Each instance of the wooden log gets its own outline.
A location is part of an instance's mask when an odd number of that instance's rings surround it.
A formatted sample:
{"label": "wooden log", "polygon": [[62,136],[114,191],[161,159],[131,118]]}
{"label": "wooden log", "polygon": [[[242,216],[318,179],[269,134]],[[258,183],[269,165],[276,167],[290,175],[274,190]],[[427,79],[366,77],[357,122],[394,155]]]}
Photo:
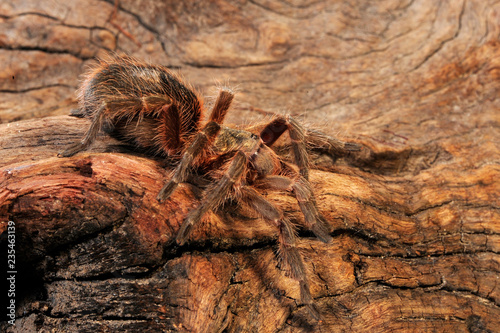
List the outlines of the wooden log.
{"label": "wooden log", "polygon": [[[279,2],[240,2],[208,1],[202,5],[121,1],[113,18],[114,3],[58,3],[49,7],[38,1],[0,6],[2,27],[10,33],[0,36],[2,64],[0,130],[0,229],[1,261],[5,262],[9,220],[15,225],[16,275],[16,325],[3,321],[0,328],[9,332],[134,331],[229,332],[385,331],[496,332],[500,326],[499,252],[500,248],[500,147],[498,3],[479,1],[440,3],[432,2],[320,2],[295,6]],[[253,123],[284,107],[294,115],[332,135],[362,143],[362,152],[334,161],[326,156],[317,156],[310,176],[320,209],[329,224],[334,243],[324,244],[300,228],[300,248],[305,260],[313,297],[322,317],[315,322],[299,302],[299,285],[280,270],[275,256],[276,231],[254,215],[233,205],[207,216],[186,245],[178,248],[173,241],[180,224],[199,199],[197,190],[186,183],[163,205],[155,197],[169,175],[170,167],[160,160],[136,153],[103,134],[89,151],[62,160],[55,155],[82,136],[89,121],[64,115],[75,105],[72,93],[86,62],[105,48],[121,51],[178,68],[207,96],[215,78],[240,86],[228,123]],[[300,222],[301,216],[293,196],[268,192],[267,197]]]}

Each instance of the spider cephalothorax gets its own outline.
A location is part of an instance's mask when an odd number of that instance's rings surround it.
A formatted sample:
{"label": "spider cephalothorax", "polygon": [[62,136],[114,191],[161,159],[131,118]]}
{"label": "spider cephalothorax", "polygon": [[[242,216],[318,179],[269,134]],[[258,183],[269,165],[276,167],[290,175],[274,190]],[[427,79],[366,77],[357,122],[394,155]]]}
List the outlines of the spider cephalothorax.
{"label": "spider cephalothorax", "polygon": [[[106,60],[100,60],[98,65],[87,74],[79,91],[80,108],[78,114],[91,119],[91,124],[83,139],[58,155],[67,157],[87,148],[94,140],[101,129],[113,136],[153,155],[168,157],[178,161],[172,176],[163,187],[158,195],[158,201],[166,200],[175,190],[178,184],[187,181],[193,172],[202,173],[209,182],[202,185],[203,194],[199,206],[186,217],[175,239],[180,245],[186,242],[192,229],[208,211],[215,210],[229,199],[235,200],[252,208],[266,221],[275,226],[278,233],[279,258],[283,268],[300,283],[301,301],[317,319],[302,258],[296,247],[295,227],[281,210],[266,199],[259,191],[264,188],[271,190],[288,191],[294,195],[303,214],[305,227],[313,232],[323,243],[331,240],[326,223],[318,211],[308,177],[309,173],[308,150],[309,146],[337,156],[359,149],[358,145],[340,141],[315,130],[306,130],[290,116],[276,116],[268,123],[263,125],[259,136],[249,130],[226,127],[222,124],[234,96],[233,92],[226,88],[221,88],[208,120],[202,122],[203,104],[193,89],[165,67],[147,64],[126,56],[113,56]],[[273,144],[288,130],[293,165],[273,151]]]}

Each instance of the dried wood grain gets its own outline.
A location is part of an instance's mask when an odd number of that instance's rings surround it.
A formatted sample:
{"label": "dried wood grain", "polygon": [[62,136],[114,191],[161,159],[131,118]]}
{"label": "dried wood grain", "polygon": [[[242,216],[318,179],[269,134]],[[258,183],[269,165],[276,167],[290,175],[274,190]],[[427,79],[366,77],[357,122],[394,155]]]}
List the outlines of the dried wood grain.
{"label": "dried wood grain", "polygon": [[[493,1],[378,1],[309,2],[237,1],[175,2],[121,1],[113,18],[114,2],[46,2],[29,1],[0,4],[0,78],[0,233],[5,231],[7,220],[16,221],[20,290],[16,326],[0,325],[10,332],[46,332],[88,331],[297,332],[320,331],[496,332],[500,326],[499,252],[500,248],[500,96],[499,5]],[[319,207],[329,222],[334,243],[325,245],[303,230],[300,235],[312,292],[323,319],[316,323],[299,303],[299,286],[276,267],[274,230],[247,211],[232,208],[208,216],[185,247],[173,246],[174,235],[187,212],[198,204],[196,190],[186,184],[163,206],[154,199],[170,171],[163,161],[135,153],[103,135],[90,150],[67,159],[58,159],[55,154],[82,136],[88,121],[66,116],[75,105],[74,92],[80,75],[93,57],[111,49],[177,68],[206,96],[213,95],[214,79],[238,87],[237,102],[227,122],[242,124],[261,120],[275,112],[286,111],[329,134],[362,143],[363,151],[335,162],[321,155],[311,176]],[[302,218],[292,197],[271,192],[267,196],[298,220]]]}

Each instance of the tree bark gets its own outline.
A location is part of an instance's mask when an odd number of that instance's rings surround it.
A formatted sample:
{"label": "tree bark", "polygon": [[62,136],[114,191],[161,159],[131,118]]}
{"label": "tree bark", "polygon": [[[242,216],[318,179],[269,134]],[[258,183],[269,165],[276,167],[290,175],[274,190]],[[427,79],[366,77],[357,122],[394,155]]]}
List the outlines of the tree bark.
{"label": "tree bark", "polygon": [[[0,74],[0,227],[3,266],[7,259],[8,236],[15,227],[15,326],[3,321],[0,328],[8,332],[169,331],[194,332],[381,332],[385,331],[494,332],[500,330],[500,181],[500,92],[499,4],[493,1],[385,1],[299,2],[245,1],[166,2],[122,0],[118,3],[95,1],[84,2],[28,1],[0,5],[0,60],[3,65]],[[275,254],[277,231],[245,210],[231,205],[207,216],[184,247],[175,245],[174,238],[185,216],[200,202],[197,189],[185,183],[162,205],[155,198],[172,170],[164,161],[137,153],[103,134],[89,150],[66,159],[56,158],[57,153],[82,137],[90,121],[65,115],[76,105],[74,94],[79,76],[94,57],[110,50],[129,54],[178,69],[205,96],[213,95],[214,80],[238,88],[235,104],[226,123],[251,124],[269,119],[268,115],[285,110],[309,125],[344,140],[361,143],[363,150],[336,161],[317,155],[310,176],[320,211],[327,219],[334,242],[325,245],[304,229],[298,230],[313,297],[322,319],[317,323],[300,303],[299,285],[280,270]],[[267,197],[298,221],[302,218],[294,198],[284,193],[267,193]]]}

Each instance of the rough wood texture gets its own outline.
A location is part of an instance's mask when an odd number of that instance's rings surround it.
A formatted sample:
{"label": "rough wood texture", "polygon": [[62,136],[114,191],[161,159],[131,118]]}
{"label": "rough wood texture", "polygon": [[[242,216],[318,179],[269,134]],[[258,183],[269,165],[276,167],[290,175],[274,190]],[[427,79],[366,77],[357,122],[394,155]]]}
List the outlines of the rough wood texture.
{"label": "rough wood texture", "polygon": [[[365,332],[382,331],[497,332],[500,328],[500,180],[500,89],[500,3],[493,1],[295,1],[121,1],[114,16],[114,2],[26,0],[0,3],[0,134],[0,232],[10,219],[16,223],[17,276],[17,325],[0,324],[10,332],[166,331],[221,332]],[[214,80],[238,87],[237,103],[227,122],[244,123],[260,120],[272,112],[286,110],[334,135],[364,144],[365,150],[333,165],[325,158],[318,160],[322,167],[310,173],[320,208],[330,223],[334,242],[327,246],[304,232],[301,245],[309,271],[312,293],[323,319],[315,323],[298,303],[298,286],[277,268],[273,252],[275,232],[261,221],[244,219],[245,212],[214,213],[195,232],[191,243],[178,249],[171,242],[185,214],[197,204],[196,191],[186,185],[164,206],[154,200],[168,173],[161,161],[128,152],[104,135],[89,151],[65,160],[54,155],[82,135],[89,122],[65,116],[75,104],[74,95],[79,75],[92,58],[106,50],[115,50],[177,68],[206,96],[213,95]],[[270,193],[271,198],[300,219],[293,197]]]}

